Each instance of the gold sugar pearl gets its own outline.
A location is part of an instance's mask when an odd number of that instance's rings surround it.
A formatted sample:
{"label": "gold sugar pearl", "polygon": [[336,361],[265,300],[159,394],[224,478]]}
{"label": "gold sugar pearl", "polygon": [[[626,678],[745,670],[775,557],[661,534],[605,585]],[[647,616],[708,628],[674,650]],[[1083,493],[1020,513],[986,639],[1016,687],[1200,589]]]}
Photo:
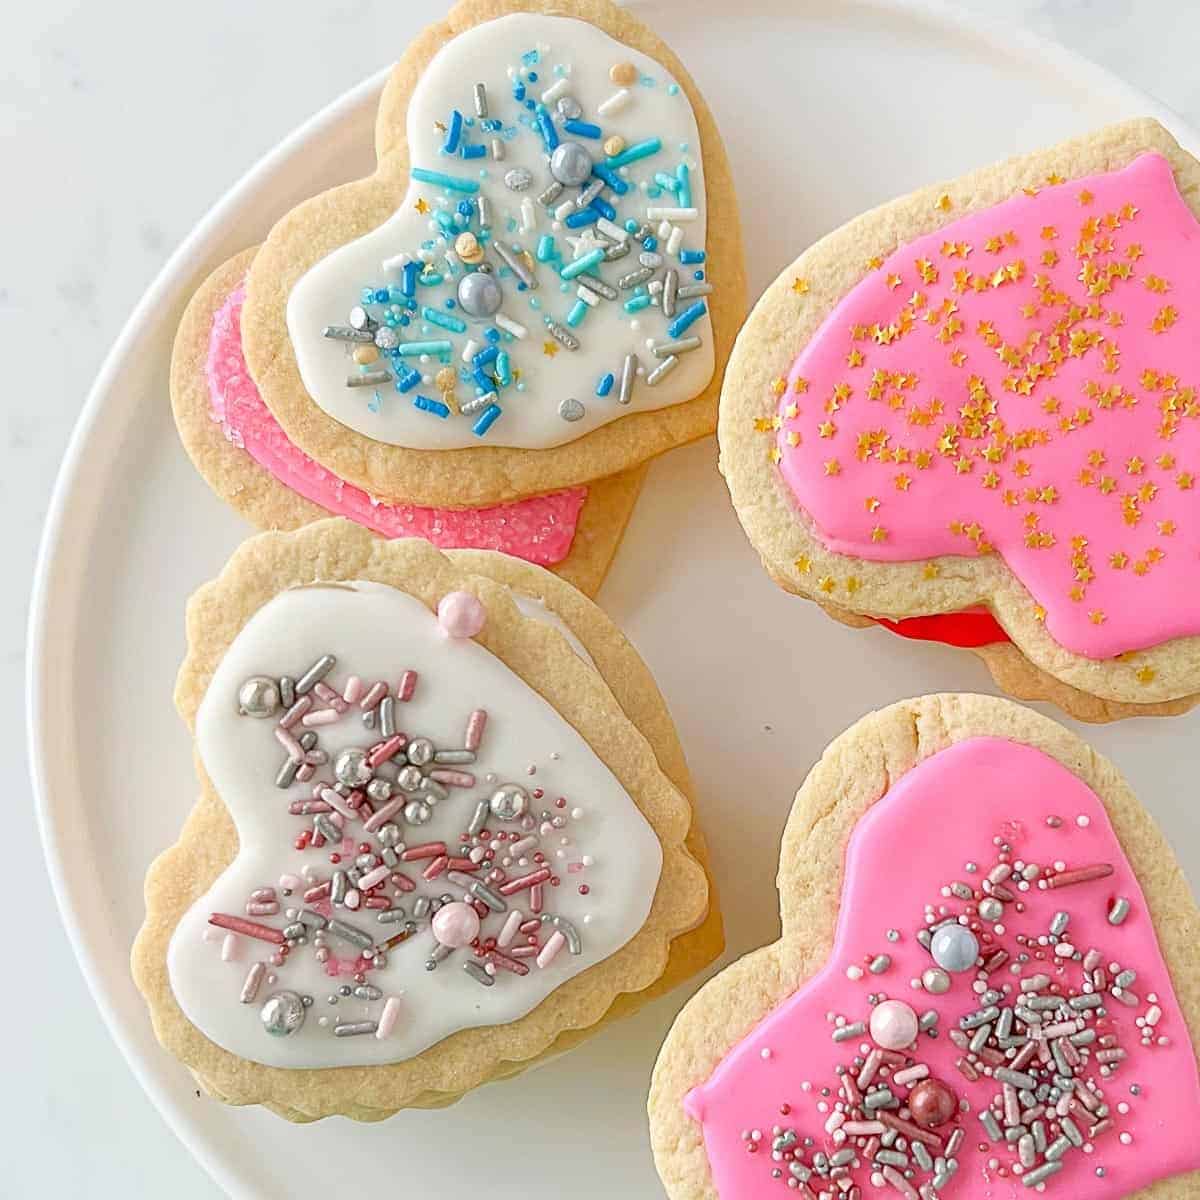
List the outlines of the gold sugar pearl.
{"label": "gold sugar pearl", "polygon": [[368,365],[376,362],[379,358],[379,351],[375,345],[369,344],[357,346],[353,353],[354,362],[360,365]]}
{"label": "gold sugar pearl", "polygon": [[603,141],[603,149],[606,156],[613,157],[619,154],[624,149],[626,144],[624,138],[618,135],[611,135]]}
{"label": "gold sugar pearl", "polygon": [[454,391],[458,380],[457,371],[451,367],[444,367],[435,375],[435,384],[439,392],[443,394]]}
{"label": "gold sugar pearl", "polygon": [[627,87],[637,82],[639,75],[637,68],[631,62],[621,62],[613,65],[609,72],[611,81],[618,86]]}
{"label": "gold sugar pearl", "polygon": [[467,230],[457,236],[455,243],[455,251],[460,259],[467,264],[473,265],[483,261],[484,252],[475,235]]}

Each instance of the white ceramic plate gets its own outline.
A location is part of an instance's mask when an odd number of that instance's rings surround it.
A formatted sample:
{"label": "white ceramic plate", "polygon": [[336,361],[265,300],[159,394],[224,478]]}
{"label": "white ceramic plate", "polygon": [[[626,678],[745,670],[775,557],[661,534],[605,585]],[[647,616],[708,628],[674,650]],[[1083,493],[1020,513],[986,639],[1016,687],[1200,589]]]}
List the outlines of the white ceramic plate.
{"label": "white ceramic plate", "polygon": [[[173,329],[193,285],[224,257],[260,239],[277,216],[312,192],[369,170],[377,75],[306,123],[228,194],[175,254],[129,320],[89,396],[61,471],[42,548],[30,629],[31,754],[45,845],[69,933],[100,1009],[134,1070],[178,1135],[226,1190],[242,1197],[340,1193],[356,1163],[413,1193],[432,1197],[643,1197],[660,1195],[648,1149],[642,1104],[654,1055],[686,988],[515,1084],[484,1088],[445,1113],[407,1113],[375,1127],[336,1120],[296,1128],[257,1108],[238,1112],[199,1096],[187,1072],[157,1046],[126,962],[142,913],[142,879],[149,860],[176,837],[195,792],[188,737],[171,704],[172,680],[183,650],[183,607],[189,592],[216,572],[248,529],[191,470],[173,431],[166,390]],[[635,5],[688,64],[725,132],[739,185],[752,288],[757,292],[810,241],[859,211],[923,183],[1129,115],[1157,114],[1195,153],[1200,139],[1156,103],[1062,49],[970,23],[941,9],[839,0],[749,0],[736,4],[658,0]],[[796,786],[829,740],[866,711],[915,692],[993,688],[973,656],[888,635],[848,631],[770,585],[736,523],[707,441],[656,464],[601,600],[646,656],[672,706],[696,777],[734,954],[777,936],[773,872],[779,833]],[[1200,878],[1200,809],[1193,784],[1200,715],[1083,731],[1121,767],[1179,852],[1194,886]],[[448,7],[444,0],[408,0],[413,30]]]}

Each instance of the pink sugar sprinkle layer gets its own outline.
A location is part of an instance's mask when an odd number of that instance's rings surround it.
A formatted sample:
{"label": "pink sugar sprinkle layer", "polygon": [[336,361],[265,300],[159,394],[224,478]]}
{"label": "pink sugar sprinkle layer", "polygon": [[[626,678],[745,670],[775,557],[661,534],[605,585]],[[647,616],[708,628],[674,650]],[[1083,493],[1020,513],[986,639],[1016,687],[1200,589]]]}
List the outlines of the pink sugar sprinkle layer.
{"label": "pink sugar sprinkle layer", "polygon": [[234,290],[214,314],[205,369],[210,401],[210,414],[231,444],[243,450],[278,482],[332,514],[350,519],[385,538],[420,537],[443,549],[462,548],[497,550],[546,567],[561,563],[570,552],[587,489],[578,487],[483,508],[447,509],[381,502],[324,468],[293,444],[267,407],[247,369],[242,347],[240,320],[245,294],[244,284]]}

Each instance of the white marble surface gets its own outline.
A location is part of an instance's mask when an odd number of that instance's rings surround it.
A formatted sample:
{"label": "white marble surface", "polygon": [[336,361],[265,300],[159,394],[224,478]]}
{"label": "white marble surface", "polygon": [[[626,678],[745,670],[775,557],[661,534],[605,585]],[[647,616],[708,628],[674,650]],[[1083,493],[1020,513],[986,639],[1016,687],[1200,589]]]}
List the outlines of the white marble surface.
{"label": "white marble surface", "polygon": [[[5,880],[5,898],[25,916],[14,945],[30,990],[10,979],[0,994],[0,1021],[16,1033],[4,1059],[0,1144],[7,1149],[0,1196],[110,1196],[170,1190],[176,1200],[215,1196],[216,1190],[156,1115],[96,1016],[52,904],[30,804],[22,736],[24,623],[37,540],[57,465],[91,378],[127,314],[174,246],[224,189],[300,120],[395,55],[382,31],[402,25],[398,0],[341,0],[286,6],[275,0],[209,0],[203,5],[154,4],[146,0],[42,0],[5,6],[0,50],[0,130],[5,168],[0,231],[0,357],[7,373],[0,438],[0,497],[15,519],[10,527],[0,640],[0,714],[16,751],[3,826],[16,871]],[[1200,125],[1200,78],[1194,70],[1200,8],[1168,0],[966,0],[965,8],[1017,22],[1109,66]]]}

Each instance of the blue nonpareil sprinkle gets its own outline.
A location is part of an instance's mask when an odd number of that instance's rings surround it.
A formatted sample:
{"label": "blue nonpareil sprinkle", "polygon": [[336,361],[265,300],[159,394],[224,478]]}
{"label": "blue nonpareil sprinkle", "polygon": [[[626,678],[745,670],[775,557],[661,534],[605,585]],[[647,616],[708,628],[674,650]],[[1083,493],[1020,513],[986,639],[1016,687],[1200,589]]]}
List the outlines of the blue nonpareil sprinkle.
{"label": "blue nonpareil sprinkle", "polygon": [[592,123],[576,119],[571,119],[564,122],[564,130],[576,136],[592,139],[599,139],[602,135],[601,127]]}
{"label": "blue nonpareil sprinkle", "polygon": [[420,410],[443,419],[449,418],[450,408],[443,402],[418,394],[413,397],[412,403],[414,407]]}
{"label": "blue nonpareil sprinkle", "polygon": [[496,377],[497,381],[501,387],[505,387],[509,386],[512,380],[510,357],[506,351],[500,351],[497,356],[496,363]]}
{"label": "blue nonpareil sprinkle", "polygon": [[601,214],[595,209],[590,207],[570,213],[566,218],[564,224],[571,229],[581,228],[596,223]]}
{"label": "blue nonpareil sprinkle", "polygon": [[612,373],[608,373],[601,377],[596,386],[595,393],[598,397],[606,397],[611,391],[615,382],[615,378]]}
{"label": "blue nonpareil sprinkle", "polygon": [[467,160],[481,158],[485,156],[487,152],[486,147],[481,144],[473,144],[464,143],[460,148],[460,154],[463,159]]}
{"label": "blue nonpareil sprinkle", "polygon": [[495,345],[491,345],[476,353],[472,359],[472,363],[475,368],[481,368],[495,361],[500,353],[498,349]]}
{"label": "blue nonpareil sprinkle", "polygon": [[482,368],[478,367],[474,367],[472,371],[472,376],[478,388],[484,393],[494,390],[494,382],[492,378],[484,372]]}
{"label": "blue nonpareil sprinkle", "polygon": [[472,427],[472,432],[479,437],[485,436],[491,427],[502,414],[502,410],[499,405],[491,404],[486,408]]}
{"label": "blue nonpareil sprinkle", "polygon": [[679,258],[680,263],[684,265],[694,265],[704,262],[706,256],[704,250],[696,250],[684,249],[680,251]]}
{"label": "blue nonpareil sprinkle", "polygon": [[525,99],[526,91],[524,84],[519,82],[515,82],[513,88],[513,96],[517,101],[521,101]]}
{"label": "blue nonpareil sprinkle", "polygon": [[703,301],[696,301],[681,312],[671,323],[668,327],[668,334],[673,339],[677,338],[707,311]]}
{"label": "blue nonpareil sprinkle", "polygon": [[594,209],[598,214],[610,221],[616,220],[616,209],[601,197],[597,196],[591,202],[590,207]]}
{"label": "blue nonpareil sprinkle", "polygon": [[453,154],[458,151],[463,131],[463,117],[461,112],[455,108],[452,113],[447,129],[443,146],[443,151],[447,154]]}
{"label": "blue nonpareil sprinkle", "polygon": [[476,193],[479,189],[478,181],[457,177],[420,167],[413,167],[410,173],[412,178],[420,182],[443,187],[448,190],[471,194]]}

